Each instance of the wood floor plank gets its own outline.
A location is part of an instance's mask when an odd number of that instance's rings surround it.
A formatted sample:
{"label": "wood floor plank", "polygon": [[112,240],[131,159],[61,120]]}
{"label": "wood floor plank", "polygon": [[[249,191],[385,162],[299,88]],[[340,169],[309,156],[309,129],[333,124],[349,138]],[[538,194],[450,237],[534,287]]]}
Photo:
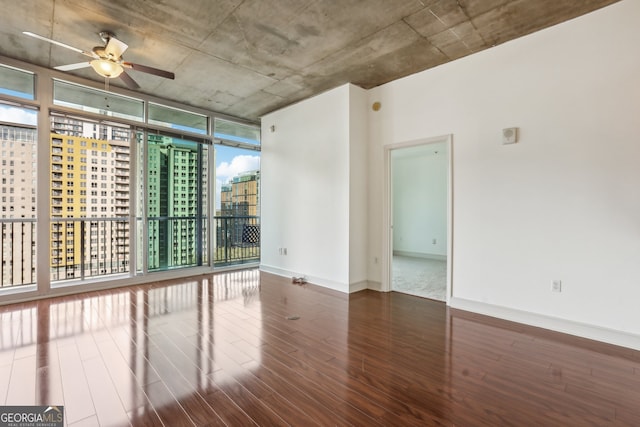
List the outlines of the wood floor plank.
{"label": "wood floor plank", "polygon": [[640,352],[449,308],[442,303],[401,294],[364,291],[349,295],[312,285],[296,286],[284,278],[250,269],[67,296],[0,307],[0,403],[63,404],[68,426],[105,425],[159,426],[314,425],[498,426],[552,425],[640,426]]}
{"label": "wood floor plank", "polygon": [[130,424],[128,415],[123,405],[117,390],[101,357],[96,357],[82,362],[87,377],[87,381],[99,422],[100,425],[126,426]]}
{"label": "wood floor plank", "polygon": [[131,411],[127,414],[132,425],[136,427],[160,427],[164,426],[164,424],[150,403],[144,406],[141,406]]}
{"label": "wood floor plank", "polygon": [[10,380],[7,393],[6,405],[34,405],[36,401],[36,370],[36,355],[15,359],[10,374]]}
{"label": "wood floor plank", "polygon": [[196,425],[220,425],[224,424],[214,408],[210,406],[198,391],[202,387],[205,376],[196,365],[185,362],[185,354],[178,351],[172,343],[164,339],[161,333],[153,337],[150,352],[154,355],[149,362],[158,371],[164,373],[163,378],[168,389],[174,396],[176,400]]}
{"label": "wood floor plank", "polygon": [[[210,380],[214,383],[216,387],[227,395],[245,413],[248,414],[252,422],[258,425],[280,426],[284,426],[288,425],[282,417],[263,401],[259,399],[245,387],[236,380],[234,376],[222,370],[209,374]],[[220,409],[224,412],[224,408]]]}
{"label": "wood floor plank", "polygon": [[131,365],[124,358],[113,341],[105,341],[98,343],[100,352],[100,356],[104,362],[110,377],[123,403],[126,412],[128,412],[147,403],[144,398],[144,394],[135,375],[131,369]]}
{"label": "wood floor plank", "polygon": [[84,334],[76,335],[76,345],[80,354],[81,359],[86,360],[101,356],[98,348],[96,340],[94,338],[93,334],[89,333]]}
{"label": "wood floor plank", "polygon": [[[278,394],[284,396],[296,407],[300,409],[310,418],[321,425],[340,424],[350,424],[349,419],[353,413],[349,410],[356,410],[346,402],[341,402],[337,405],[331,405],[337,401],[325,391],[318,389],[316,385],[292,372],[283,376],[282,369],[265,356],[262,361],[260,369],[253,372],[256,377],[271,385]],[[370,418],[369,424],[374,424]],[[363,415],[360,419],[366,418]]]}
{"label": "wood floor plank", "polygon": [[[224,367],[207,375],[206,371],[201,369],[199,357],[193,357],[193,351],[198,349],[197,345],[186,337],[179,335],[171,335],[172,338],[159,334],[154,336],[154,342],[163,349],[163,353],[173,365],[182,367],[181,374],[197,394],[196,398],[202,398],[205,402],[220,396],[211,396],[211,393],[220,391],[229,396],[240,411],[233,407],[210,406],[209,412],[214,413],[223,420],[232,417],[239,418],[244,414],[251,413],[247,423],[261,422],[261,425],[284,425],[281,420],[274,412],[264,405],[249,391],[236,381],[231,374],[224,372]],[[218,363],[227,368],[231,366],[234,372],[238,373],[244,370],[233,357],[222,352],[216,355],[207,355],[207,357],[213,357],[224,360]],[[228,362],[233,360],[233,364],[224,362],[225,358]],[[206,374],[206,382],[202,381]]]}
{"label": "wood floor plank", "polygon": [[[212,378],[213,383],[216,384],[216,388],[224,391],[232,398],[237,393],[245,393],[245,390],[260,401],[269,411],[264,415],[267,417],[274,417],[276,422],[284,424],[295,425],[308,424],[306,415],[302,410],[291,403],[286,397],[279,393],[273,388],[274,384],[267,384],[253,374],[257,370],[261,367],[261,362],[257,361],[252,361],[243,365],[239,365],[233,360],[229,358],[226,355],[222,354],[218,356],[224,359],[220,361],[221,371],[217,371]],[[252,412],[251,417],[256,416]]]}
{"label": "wood floor plank", "polygon": [[11,378],[12,364],[7,364],[3,365],[0,365],[0,401],[3,405],[7,405],[7,399],[8,395],[9,385]]}
{"label": "wood floor plank", "polygon": [[237,425],[242,426],[258,425],[247,413],[240,408],[234,400],[221,390],[217,389],[203,395],[204,400],[212,407],[217,410],[216,412],[225,424],[231,426]]}
{"label": "wood floor plank", "polygon": [[359,422],[374,425],[386,419],[402,416],[404,425],[424,425],[426,420],[415,416],[418,411],[413,412],[406,406],[400,410],[392,397],[378,392],[374,389],[369,388],[347,376],[343,375],[336,379],[335,370],[328,365],[309,363],[295,354],[284,354],[266,344],[264,348],[266,354],[285,365],[290,369],[313,382],[319,387],[336,396],[341,396],[339,398],[363,413],[357,418]]}
{"label": "wood floor plank", "polygon": [[75,344],[62,347],[58,347],[58,358],[60,362],[60,366],[62,386],[65,402],[65,416],[68,423],[71,424],[89,417],[96,415],[94,405],[91,396],[89,386],[87,382],[81,359],[80,354]]}
{"label": "wood floor plank", "polygon": [[41,405],[48,405],[60,406],[64,401],[64,395],[62,385],[62,381],[57,346],[51,342],[39,343],[36,365],[37,369],[36,374],[36,404]]}
{"label": "wood floor plank", "polygon": [[145,391],[152,405],[154,410],[162,422],[165,426],[180,427],[192,427],[196,425],[189,416],[183,407],[162,381],[159,381],[145,386]]}
{"label": "wood floor plank", "polygon": [[616,411],[616,424],[631,427],[636,427],[640,425],[640,411],[633,411],[626,408],[617,408]]}
{"label": "wood floor plank", "polygon": [[69,427],[92,427],[99,426],[100,424],[98,419],[97,416],[93,416],[68,424]]}

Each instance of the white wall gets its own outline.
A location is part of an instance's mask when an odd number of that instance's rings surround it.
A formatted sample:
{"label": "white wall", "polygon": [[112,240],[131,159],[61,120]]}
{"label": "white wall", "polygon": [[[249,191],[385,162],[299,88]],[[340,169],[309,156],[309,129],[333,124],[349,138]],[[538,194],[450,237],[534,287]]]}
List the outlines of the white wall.
{"label": "white wall", "polygon": [[368,201],[369,187],[368,176],[369,172],[368,165],[368,145],[369,141],[368,128],[368,92],[358,87],[350,85],[350,98],[349,102],[350,110],[349,124],[350,128],[350,155],[349,162],[350,174],[349,187],[350,195],[349,218],[349,248],[350,252],[349,269],[349,277],[350,291],[357,291],[366,288],[368,275],[367,267],[368,255]]}
{"label": "white wall", "polygon": [[[525,319],[530,313],[539,316],[526,321],[540,324],[546,318],[548,327],[575,332],[586,324],[594,337],[615,342],[615,333],[640,335],[640,142],[640,57],[637,44],[640,39],[640,1],[626,0],[574,20],[439,67],[388,84],[370,91],[370,102],[381,101],[382,110],[370,113],[370,166],[371,188],[384,188],[383,145],[453,133],[453,305],[501,315]],[[382,191],[370,191],[370,256],[382,255]],[[501,146],[501,128],[520,127],[520,143]],[[379,266],[369,266],[370,281],[382,281]],[[562,293],[551,293],[551,280],[562,279]]]}
{"label": "white wall", "polygon": [[[353,290],[350,285],[366,280],[367,222],[366,218],[367,202],[366,182],[367,176],[367,164],[362,158],[351,168],[350,163],[352,156],[366,156],[366,92],[349,84],[270,114],[262,118],[261,189],[262,193],[261,220],[261,269],[284,276],[305,275],[310,282],[346,292]],[[279,248],[287,248],[287,255],[280,255]],[[357,216],[362,224],[354,223],[353,216]],[[356,187],[361,193],[351,193]]]}
{"label": "white wall", "polygon": [[393,190],[393,249],[395,253],[411,256],[443,258],[447,256],[447,233],[448,157],[446,143],[437,143],[399,149],[391,150]]}

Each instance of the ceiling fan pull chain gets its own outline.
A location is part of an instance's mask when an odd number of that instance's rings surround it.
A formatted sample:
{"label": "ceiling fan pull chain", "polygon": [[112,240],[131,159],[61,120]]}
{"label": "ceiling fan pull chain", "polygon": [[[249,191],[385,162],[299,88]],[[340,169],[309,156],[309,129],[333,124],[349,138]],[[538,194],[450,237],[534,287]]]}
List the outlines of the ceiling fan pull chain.
{"label": "ceiling fan pull chain", "polygon": [[[111,108],[110,107],[107,95],[106,97],[105,95],[105,108],[107,111]],[[109,78],[105,78],[105,91],[108,92],[109,90]]]}

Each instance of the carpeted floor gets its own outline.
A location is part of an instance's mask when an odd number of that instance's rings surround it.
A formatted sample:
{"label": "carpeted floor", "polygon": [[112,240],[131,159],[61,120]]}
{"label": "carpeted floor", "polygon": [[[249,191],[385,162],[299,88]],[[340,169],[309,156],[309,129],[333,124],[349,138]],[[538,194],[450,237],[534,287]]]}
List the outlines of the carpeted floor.
{"label": "carpeted floor", "polygon": [[444,301],[446,293],[446,261],[400,256],[394,256],[392,268],[392,290],[437,300]]}

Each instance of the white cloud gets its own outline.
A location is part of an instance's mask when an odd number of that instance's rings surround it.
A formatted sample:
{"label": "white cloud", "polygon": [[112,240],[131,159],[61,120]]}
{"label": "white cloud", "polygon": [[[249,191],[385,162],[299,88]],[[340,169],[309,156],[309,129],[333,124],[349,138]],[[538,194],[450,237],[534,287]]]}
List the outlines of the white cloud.
{"label": "white cloud", "polygon": [[231,162],[223,162],[216,167],[216,180],[215,184],[216,190],[216,200],[215,198],[216,209],[220,209],[221,189],[222,185],[228,183],[230,179],[242,173],[261,169],[260,168],[260,156],[240,155],[233,158]]}
{"label": "white cloud", "polygon": [[0,121],[12,123],[15,123],[31,125],[37,125],[37,113],[34,111],[11,106],[0,105]]}
{"label": "white cloud", "polygon": [[240,155],[232,159],[231,163],[223,162],[216,168],[216,179],[221,181],[223,183],[227,183],[232,178],[244,172],[259,170],[260,166],[260,156]]}

